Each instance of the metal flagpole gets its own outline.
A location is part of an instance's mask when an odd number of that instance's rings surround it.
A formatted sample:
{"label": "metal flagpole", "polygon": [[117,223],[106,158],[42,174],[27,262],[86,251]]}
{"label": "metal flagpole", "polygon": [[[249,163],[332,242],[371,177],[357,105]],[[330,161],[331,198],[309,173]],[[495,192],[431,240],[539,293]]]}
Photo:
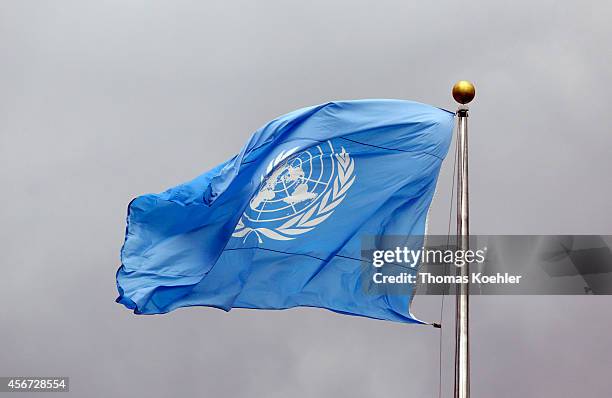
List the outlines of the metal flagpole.
{"label": "metal flagpole", "polygon": [[[475,97],[475,89],[472,83],[465,81],[459,81],[454,86],[452,92],[453,98],[460,104],[457,112],[458,120],[457,145],[458,154],[457,159],[457,235],[458,249],[465,251],[469,249],[469,206],[468,183],[468,129],[467,125],[468,115],[468,109],[467,104]],[[456,314],[455,377],[454,398],[470,398],[470,369],[469,346],[469,283],[460,283],[456,298]],[[469,264],[466,264],[458,270],[463,279],[469,278]]]}

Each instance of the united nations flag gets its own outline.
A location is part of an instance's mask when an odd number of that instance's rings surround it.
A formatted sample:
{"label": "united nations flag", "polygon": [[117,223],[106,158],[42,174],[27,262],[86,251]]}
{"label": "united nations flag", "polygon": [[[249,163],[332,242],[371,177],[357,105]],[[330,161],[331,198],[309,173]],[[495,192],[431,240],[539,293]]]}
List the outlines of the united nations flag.
{"label": "united nations flag", "polygon": [[272,121],[254,133],[238,155],[197,178],[159,194],[143,195],[129,204],[126,239],[121,254],[122,264],[117,273],[118,301],[139,313],[164,313],[183,306],[210,306],[228,310],[233,308],[282,309],[299,306],[322,307],[341,313],[402,322],[420,322],[410,313],[411,290],[400,295],[363,289],[360,253],[362,235],[423,235],[440,167],[448,149],[453,126],[453,113],[423,104],[397,100],[361,100],[328,103],[295,111]]}

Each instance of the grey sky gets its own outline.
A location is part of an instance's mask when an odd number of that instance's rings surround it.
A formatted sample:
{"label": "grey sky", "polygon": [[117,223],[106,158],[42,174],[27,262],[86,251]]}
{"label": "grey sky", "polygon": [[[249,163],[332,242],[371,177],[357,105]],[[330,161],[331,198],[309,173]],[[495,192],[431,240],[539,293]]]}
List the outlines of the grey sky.
{"label": "grey sky", "polygon": [[[133,196],[164,189],[197,175],[237,152],[251,132],[272,118],[297,108],[334,99],[403,98],[455,109],[449,92],[454,80],[473,79],[478,91],[470,116],[472,233],[491,233],[612,233],[611,184],[612,116],[608,106],[612,77],[610,2],[492,2],[318,1],[105,1],[0,1],[0,224],[0,375],[70,375],[72,396],[121,396],[168,397],[173,390],[180,396],[229,397],[340,397],[437,396],[438,330],[343,316],[312,308],[272,312],[239,310],[228,313],[206,308],[182,309],[163,316],[138,317],[114,302],[116,295],[114,278],[123,237],[126,205]],[[607,297],[477,297],[472,300],[473,397],[610,396],[612,300]],[[452,166],[446,161],[432,212],[431,233],[446,234]],[[452,301],[447,301],[444,334],[444,397],[450,397],[452,375]],[[414,312],[424,319],[437,320],[440,298],[416,297]]]}

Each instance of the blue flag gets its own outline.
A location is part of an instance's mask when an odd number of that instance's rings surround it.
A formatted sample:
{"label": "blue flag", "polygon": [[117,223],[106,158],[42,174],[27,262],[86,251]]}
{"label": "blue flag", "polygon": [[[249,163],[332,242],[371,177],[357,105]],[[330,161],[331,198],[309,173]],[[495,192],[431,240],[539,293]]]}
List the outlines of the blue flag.
{"label": "blue flag", "polygon": [[117,273],[118,301],[139,314],[164,313],[184,306],[212,306],[228,311],[233,308],[284,309],[299,306],[321,307],[340,313],[403,322],[420,322],[410,312],[411,292],[401,295],[369,291],[364,287],[361,263],[361,238],[366,235],[423,235],[441,164],[448,150],[453,128],[453,113],[430,106],[404,100],[360,100],[328,103],[298,110],[278,118],[256,131],[238,155],[196,178],[159,194],[148,194],[135,198],[128,207],[126,238],[121,253],[122,264]]}

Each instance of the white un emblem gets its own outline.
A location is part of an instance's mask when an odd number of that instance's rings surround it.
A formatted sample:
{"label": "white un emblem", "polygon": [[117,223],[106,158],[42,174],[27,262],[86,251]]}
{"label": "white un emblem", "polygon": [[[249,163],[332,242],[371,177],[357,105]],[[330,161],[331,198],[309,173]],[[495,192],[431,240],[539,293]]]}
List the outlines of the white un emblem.
{"label": "white un emblem", "polygon": [[240,219],[232,236],[245,239],[253,233],[261,244],[264,237],[275,240],[290,240],[313,229],[333,214],[335,208],[344,200],[347,192],[355,180],[354,161],[342,146],[339,153],[335,152],[331,142],[327,142],[297,153],[297,148],[287,151],[282,151],[268,166],[259,188],[252,198]]}

